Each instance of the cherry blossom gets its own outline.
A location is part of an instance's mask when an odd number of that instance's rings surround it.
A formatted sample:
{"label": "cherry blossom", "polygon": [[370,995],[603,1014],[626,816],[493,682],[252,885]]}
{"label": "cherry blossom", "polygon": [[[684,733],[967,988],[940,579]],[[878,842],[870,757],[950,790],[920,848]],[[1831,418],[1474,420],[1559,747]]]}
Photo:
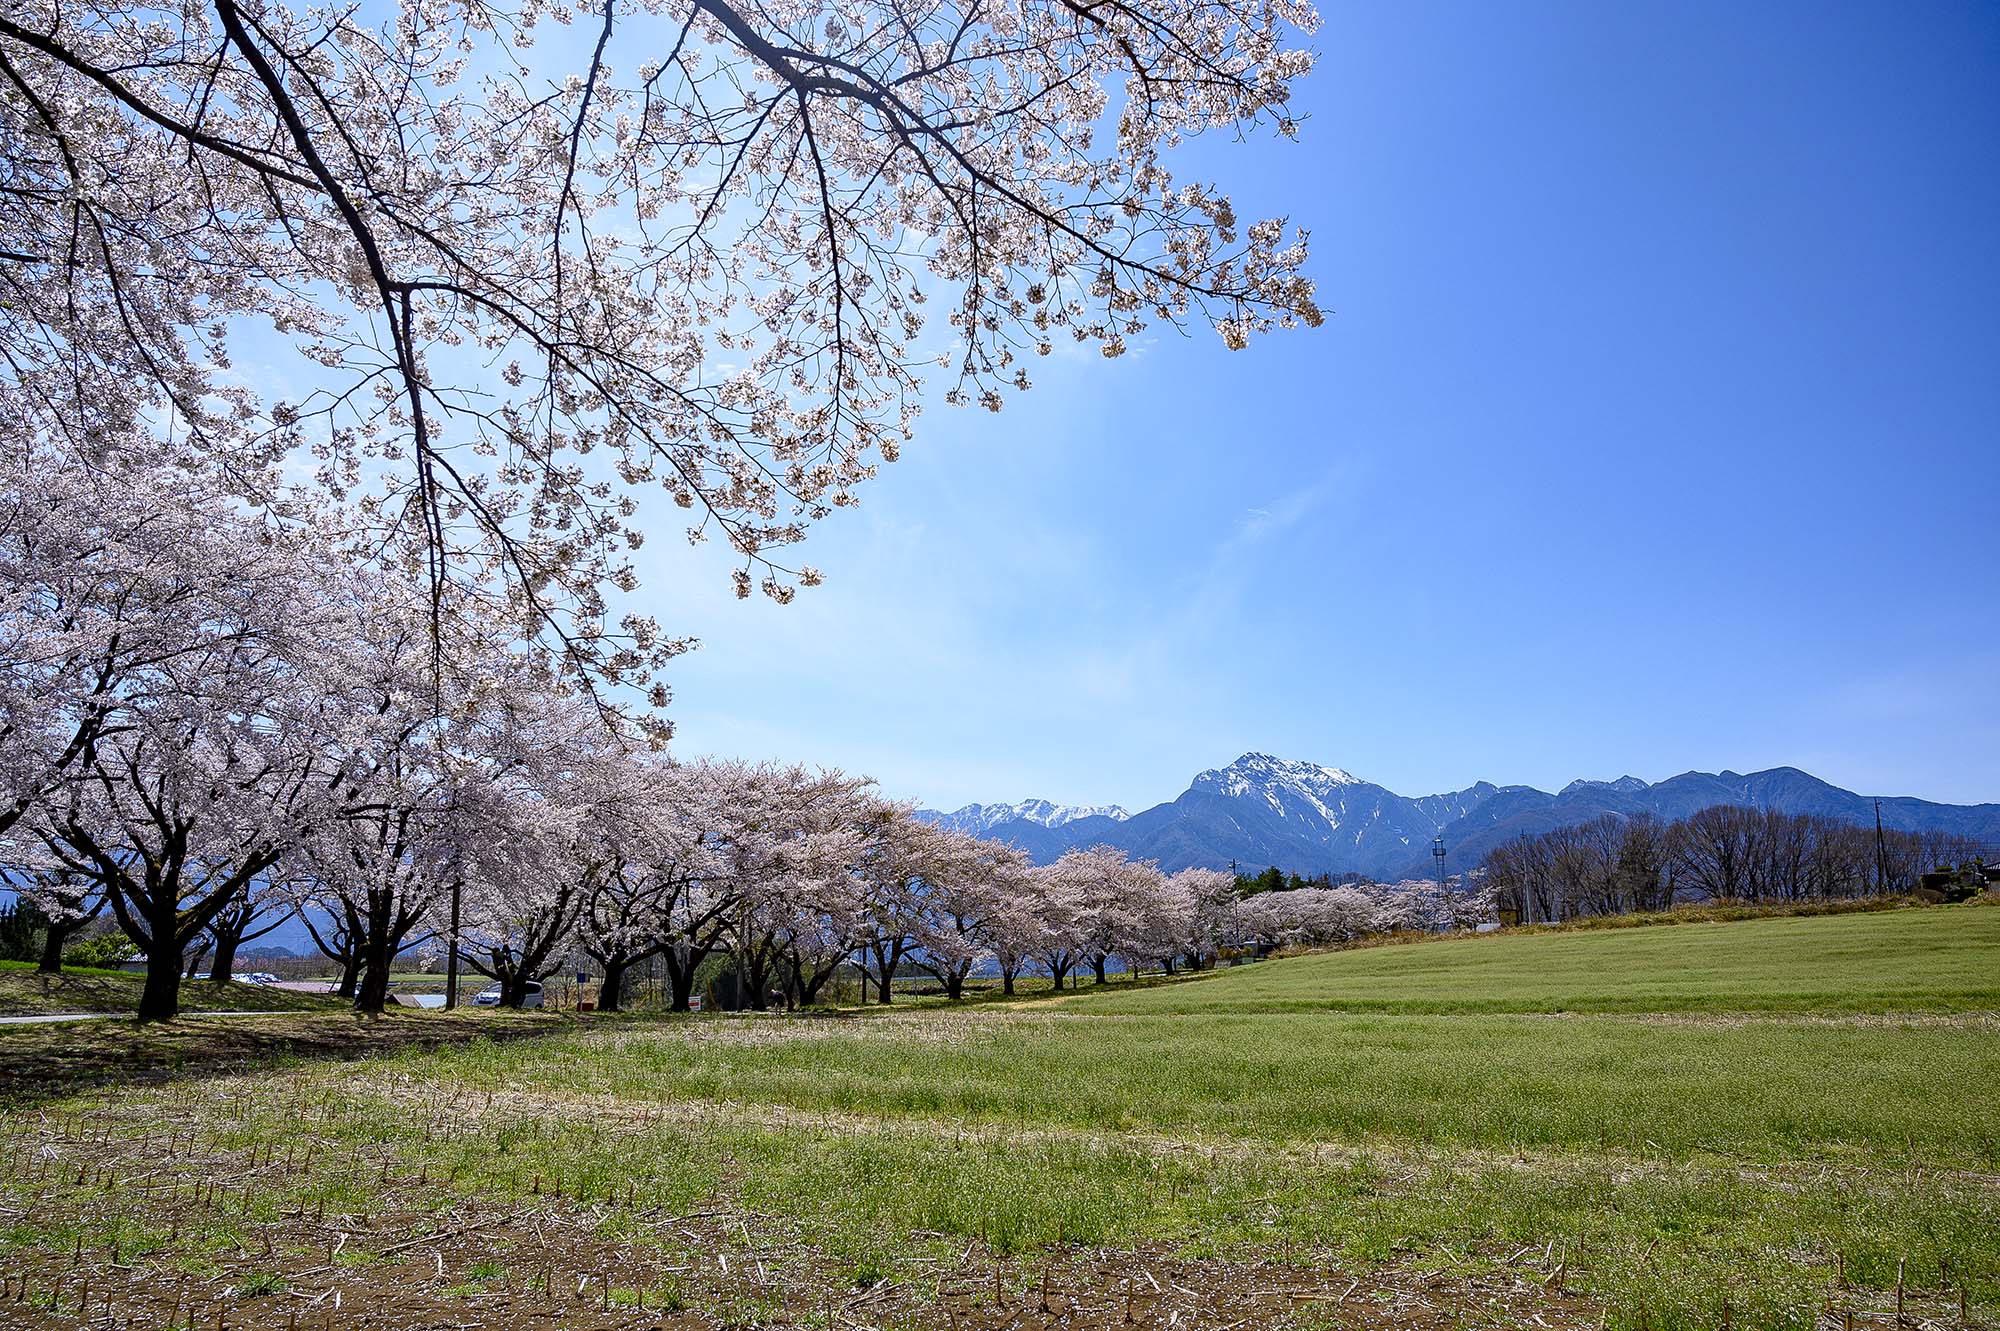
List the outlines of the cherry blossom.
{"label": "cherry blossom", "polygon": [[[633,584],[639,496],[655,494],[688,513],[688,536],[729,546],[736,590],[786,600],[821,576],[787,551],[912,439],[924,396],[996,409],[1060,343],[1122,355],[1147,326],[1210,323],[1232,349],[1272,326],[1319,322],[1302,234],[1279,219],[1243,220],[1217,185],[1172,174],[1174,151],[1196,135],[1296,130],[1287,99],[1313,58],[1292,42],[1318,22],[1303,0],[1145,0],[1105,7],[1073,0],[966,0],[941,6],[703,0],[591,0],[577,8],[526,0],[403,0],[384,9],[218,0],[164,7],[125,0],[16,0],[0,12],[0,430],[88,460],[176,445],[254,506],[283,509],[287,474],[352,509],[423,580],[439,630],[458,596],[485,598],[591,680],[641,684],[682,646],[644,617],[613,615],[608,594]],[[569,64],[536,45],[549,20],[583,27],[587,60]],[[233,366],[252,339],[297,387],[267,391]]]}

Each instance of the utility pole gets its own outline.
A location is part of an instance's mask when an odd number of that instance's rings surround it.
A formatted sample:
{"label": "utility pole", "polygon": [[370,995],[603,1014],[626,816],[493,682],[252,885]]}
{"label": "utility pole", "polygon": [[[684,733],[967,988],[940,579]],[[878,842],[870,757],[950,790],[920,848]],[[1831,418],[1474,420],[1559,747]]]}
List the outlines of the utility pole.
{"label": "utility pole", "polygon": [[462,880],[454,879],[451,892],[449,927],[449,948],[447,962],[447,987],[445,1007],[448,1011],[458,1006],[460,934],[460,917]]}
{"label": "utility pole", "polygon": [[1446,918],[1449,919],[1448,906],[1448,896],[1445,883],[1445,864],[1447,852],[1442,835],[1435,836],[1432,852],[1436,865],[1436,872],[1439,895],[1439,906],[1441,910],[1447,910]]}

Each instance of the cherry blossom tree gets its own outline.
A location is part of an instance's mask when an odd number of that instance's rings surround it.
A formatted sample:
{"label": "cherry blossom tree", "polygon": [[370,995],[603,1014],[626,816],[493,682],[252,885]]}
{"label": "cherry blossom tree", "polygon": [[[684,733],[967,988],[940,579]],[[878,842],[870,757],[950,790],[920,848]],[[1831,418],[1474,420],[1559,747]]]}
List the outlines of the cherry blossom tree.
{"label": "cherry blossom tree", "polygon": [[777,856],[778,872],[754,892],[750,920],[779,967],[788,1006],[810,1006],[856,947],[868,916],[862,882],[855,869],[867,852],[869,831],[876,804],[872,784],[836,773],[820,773],[817,796],[794,806],[796,823]]}
{"label": "cherry blossom tree", "polygon": [[957,845],[950,831],[916,817],[914,804],[884,802],[871,812],[869,846],[856,868],[864,888],[864,915],[855,950],[865,972],[872,966],[880,1004],[893,1002],[893,980],[907,955],[917,946],[925,928],[927,904],[933,880],[951,872],[951,857]]}
{"label": "cherry blossom tree", "polygon": [[1232,940],[1238,903],[1235,874],[1221,870],[1193,867],[1177,872],[1168,879],[1165,888],[1171,918],[1179,932],[1172,940],[1175,949],[1162,958],[1164,968],[1171,971],[1175,957],[1184,957],[1192,969],[1198,970],[1213,959],[1222,944]]}
{"label": "cherry blossom tree", "polygon": [[1038,866],[1033,875],[1035,890],[1031,899],[1036,928],[1028,949],[1030,957],[1050,975],[1052,989],[1061,989],[1065,978],[1082,962],[1086,934],[1085,903],[1078,900],[1074,887],[1075,877],[1063,871],[1059,861],[1054,864]]}
{"label": "cherry blossom tree", "polygon": [[4,630],[11,646],[2,728],[22,760],[7,805],[15,844],[34,839],[60,868],[94,882],[122,927],[147,952],[149,969],[139,1014],[148,1020],[175,1016],[183,952],[271,871],[324,794],[328,777],[313,739],[321,699],[308,661],[326,640],[320,572],[328,564],[320,531],[293,528],[216,503],[194,477],[118,463],[95,469],[53,464],[17,493],[48,500],[9,531]]}
{"label": "cherry blossom tree", "polygon": [[965,984],[975,966],[992,955],[989,928],[1008,898],[1026,889],[1028,860],[1024,852],[999,841],[978,839],[964,832],[950,832],[943,841],[926,877],[913,964],[939,981],[951,1001],[962,999]]}
{"label": "cherry blossom tree", "polygon": [[654,762],[640,768],[634,798],[638,808],[631,838],[622,847],[584,911],[578,944],[602,969],[599,1010],[618,1011],[623,1007],[624,978],[631,967],[674,950],[679,965],[672,973],[676,1010],[684,1010],[694,972],[685,952],[711,922],[719,929],[728,901],[712,899],[703,910],[695,904],[720,875],[721,863],[709,841],[721,816],[717,767],[711,764],[677,766]]}
{"label": "cherry blossom tree", "polygon": [[1384,928],[1387,920],[1381,903],[1357,887],[1311,888],[1261,893],[1243,901],[1237,917],[1245,938],[1274,946],[1324,946],[1351,941]]}
{"label": "cherry blossom tree", "polygon": [[293,604],[298,565],[271,543],[272,531],[228,511],[216,489],[181,469],[131,460],[94,467],[30,443],[0,453],[0,835],[42,801],[61,803],[63,783],[83,781],[97,743],[130,719],[124,709],[161,688],[173,688],[176,665],[236,646],[269,641],[280,623],[261,611]]}
{"label": "cherry blossom tree", "polygon": [[60,861],[46,861],[37,865],[17,865],[12,868],[15,891],[39,910],[44,921],[44,942],[37,969],[42,974],[60,973],[65,944],[101,915],[108,903],[93,875],[61,866]]}
{"label": "cherry blossom tree", "polygon": [[877,803],[866,794],[871,782],[841,772],[791,764],[713,764],[716,787],[715,820],[705,840],[719,863],[711,889],[705,893],[712,949],[725,939],[734,962],[739,1003],[762,1011],[768,1004],[774,976],[787,979],[781,990],[797,991],[797,965],[806,962],[801,945],[818,956],[822,925],[831,938],[852,939],[860,908],[850,879],[857,832],[872,829]]}
{"label": "cherry blossom tree", "polygon": [[635,860],[620,858],[611,865],[582,914],[577,947],[599,965],[602,974],[597,1003],[598,1010],[612,1012],[622,1010],[626,975],[634,967],[660,954],[672,942],[663,925],[664,906],[678,893],[680,885]]}
{"label": "cherry blossom tree", "polygon": [[980,922],[979,937],[993,958],[1005,995],[1014,995],[1018,977],[1028,969],[1045,937],[1045,915],[1042,901],[1047,882],[1039,869],[1025,866],[1004,876],[996,885],[990,908]]}
{"label": "cherry blossom tree", "polygon": [[1077,949],[1091,965],[1098,983],[1106,983],[1108,962],[1113,955],[1155,954],[1155,942],[1164,931],[1164,879],[1153,861],[1129,861],[1123,852],[1108,846],[1069,850],[1049,867],[1048,890],[1064,904]]}
{"label": "cherry blossom tree", "polygon": [[367,931],[350,896],[328,888],[326,883],[313,874],[300,874],[295,866],[280,879],[279,887],[293,903],[298,917],[320,954],[340,968],[333,993],[351,1002],[357,995],[363,959],[363,946]]}
{"label": "cherry blossom tree", "polygon": [[[221,0],[162,7],[125,0],[22,0],[0,14],[0,428],[93,457],[163,429],[218,466],[253,504],[276,504],[275,464],[304,459],[319,493],[349,498],[419,558],[441,629],[452,591],[507,589],[507,607],[582,670],[637,681],[679,647],[639,617],[612,623],[603,588],[631,583],[633,494],[655,486],[736,552],[736,589],[785,599],[819,574],[784,557],[812,522],[841,505],[906,441],[932,373],[948,400],[1000,407],[1002,389],[1028,387],[1025,359],[1075,341],[1116,357],[1148,323],[1212,324],[1231,348],[1272,325],[1318,322],[1302,237],[1275,219],[1245,225],[1217,186],[1170,173],[1171,151],[1197,134],[1295,129],[1286,101],[1312,57],[1290,43],[1317,18],[1301,0],[964,1],[943,6],[590,0],[578,7],[486,0],[364,8]],[[252,330],[297,348],[308,387],[279,401],[230,373],[232,347]],[[567,63],[536,43],[548,22],[583,24],[585,59]]]}
{"label": "cherry blossom tree", "polygon": [[461,944],[468,964],[499,983],[501,1006],[521,1007],[530,985],[552,974],[568,956],[581,915],[621,865],[644,855],[647,842],[648,789],[631,745],[603,726],[595,708],[551,673],[510,691],[481,733],[479,778],[468,783],[461,800],[480,833],[475,843],[463,846],[469,919]]}
{"label": "cherry blossom tree", "polygon": [[92,783],[50,823],[50,842],[66,868],[92,876],[105,892],[121,927],[146,951],[149,966],[138,1012],[143,1021],[176,1016],[182,954],[216,919],[276,865],[306,819],[321,775],[286,717],[260,717],[265,728],[242,725],[237,715],[190,707],[183,698],[173,708],[150,711],[95,748],[89,770]]}
{"label": "cherry blossom tree", "polygon": [[209,966],[209,979],[218,986],[232,981],[237,952],[243,944],[268,935],[291,918],[295,910],[281,891],[274,888],[267,876],[250,881],[240,894],[225,904],[212,918],[208,931],[214,954]]}
{"label": "cherry blossom tree", "polygon": [[[325,613],[340,624],[340,650],[319,659],[326,676],[320,733],[327,765],[341,774],[324,812],[302,841],[293,871],[311,884],[310,895],[347,930],[359,977],[352,996],[360,1012],[382,1012],[397,956],[437,936],[448,901],[466,883],[468,848],[485,842],[493,831],[482,819],[507,807],[500,790],[511,768],[523,761],[515,726],[519,710],[545,702],[550,665],[534,652],[521,653],[503,620],[462,615],[449,639],[437,642],[428,632],[426,596],[413,580],[363,564],[352,566],[328,594],[336,603]],[[439,659],[449,668],[432,673]]]}

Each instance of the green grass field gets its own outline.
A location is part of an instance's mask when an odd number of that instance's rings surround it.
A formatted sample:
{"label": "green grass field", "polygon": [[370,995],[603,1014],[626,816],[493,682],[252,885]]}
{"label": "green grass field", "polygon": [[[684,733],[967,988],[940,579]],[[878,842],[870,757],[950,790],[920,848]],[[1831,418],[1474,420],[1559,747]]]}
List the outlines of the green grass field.
{"label": "green grass field", "polygon": [[[190,1092],[181,1084],[94,1090],[55,1105],[109,1149],[183,1130],[203,1172],[237,1179],[288,1166],[204,1220],[203,1260],[241,1262],[312,1218],[397,1207],[419,1226],[523,1207],[683,1282],[702,1260],[805,1254],[787,1289],[846,1289],[859,1272],[898,1288],[895,1319],[767,1302],[745,1321],[738,1286],[679,1287],[693,1325],[1001,1326],[1002,1271],[1015,1289],[1034,1270],[1142,1262],[1191,1264],[1174,1289],[1254,1269],[1235,1299],[1289,1279],[1331,1289],[1257,1322],[1292,1327],[1605,1325],[1624,1328],[1809,1327],[1829,1305],[1870,1326],[1893,1310],[1899,1273],[1908,1317],[1991,1326],[2000,1296],[2000,1000],[2000,909],[1983,903],[1927,910],[1426,942],[1272,961],[1177,984],[1104,988],[1023,1001],[795,1018],[513,1018],[493,1041],[474,1015],[456,1016],[458,1038],[356,1064],[297,1063]],[[181,1270],[193,1241],[148,1198],[84,1178],[55,1185],[15,1163],[4,1192],[43,1188],[6,1240],[23,1253],[68,1253],[88,1223]],[[694,1258],[675,1235],[692,1215],[723,1227]],[[1016,1326],[1084,1325],[1014,1301]],[[483,1251],[479,1261],[519,1269],[520,1251]],[[989,1262],[995,1293],[963,1278]],[[449,1285],[476,1302],[492,1280]]]}
{"label": "green grass field", "polygon": [[1904,910],[1624,929],[1481,936],[1407,946],[1374,947],[1254,967],[1213,983],[1133,995],[1103,1010],[1151,1014],[1170,1013],[1364,1011],[1412,1013],[1687,1012],[1887,1012],[2000,1010],[2000,910],[1978,905],[1962,911]]}

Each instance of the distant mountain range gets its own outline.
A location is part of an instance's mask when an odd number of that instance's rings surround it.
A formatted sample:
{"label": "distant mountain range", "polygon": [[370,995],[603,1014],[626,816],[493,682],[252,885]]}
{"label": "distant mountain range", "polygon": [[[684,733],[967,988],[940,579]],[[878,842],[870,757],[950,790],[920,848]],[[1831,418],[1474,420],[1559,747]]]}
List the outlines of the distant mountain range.
{"label": "distant mountain range", "polygon": [[1058,829],[1079,819],[1101,817],[1115,822],[1124,820],[1129,816],[1125,810],[1115,805],[1070,806],[1037,799],[1011,804],[971,804],[948,814],[930,810],[919,811],[922,817],[955,829],[985,836],[994,828],[1017,821],[1027,822],[1049,829]]}
{"label": "distant mountain range", "polygon": [[[1625,816],[1647,811],[1669,821],[1712,805],[1728,804],[1816,814],[1872,826],[1876,799],[1839,788],[1792,767],[1782,767],[1749,774],[1688,772],[1653,784],[1628,775],[1613,781],[1575,780],[1554,795],[1525,785],[1497,786],[1484,780],[1460,792],[1406,797],[1332,767],[1250,752],[1224,768],[1201,772],[1179,798],[1130,815],[1116,806],[1061,806],[1042,800],[968,806],[951,813],[922,809],[919,816],[1017,845],[1043,863],[1074,847],[1111,844],[1172,871],[1191,866],[1226,868],[1233,862],[1250,872],[1272,864],[1299,874],[1356,872],[1380,878],[1427,877],[1434,873],[1433,838],[1445,838],[1448,873],[1474,868],[1489,849],[1518,835],[1587,821],[1608,813]],[[1883,797],[1880,808],[1884,826],[1904,830],[1940,830],[2000,845],[2000,804],[1948,805],[1907,797]]]}

